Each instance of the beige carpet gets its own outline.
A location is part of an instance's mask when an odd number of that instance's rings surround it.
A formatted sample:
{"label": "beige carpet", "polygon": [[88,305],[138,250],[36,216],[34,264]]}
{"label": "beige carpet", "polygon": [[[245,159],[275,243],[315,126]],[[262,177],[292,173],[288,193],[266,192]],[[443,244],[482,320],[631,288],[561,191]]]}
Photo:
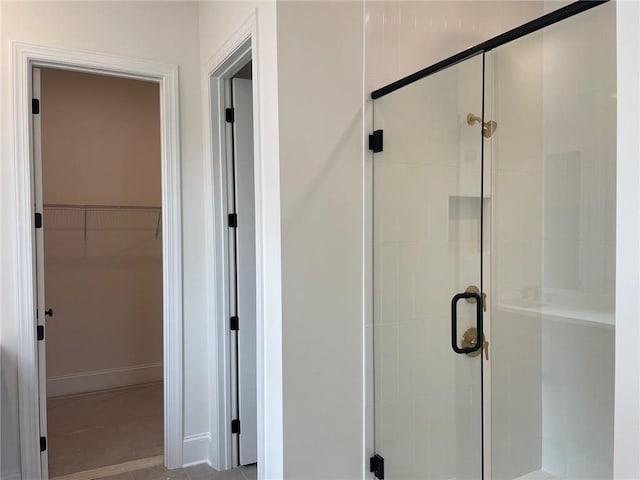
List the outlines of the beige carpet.
{"label": "beige carpet", "polygon": [[163,455],[163,389],[160,383],[124,389],[48,399],[48,438],[49,472],[50,478],[68,474],[155,456]]}

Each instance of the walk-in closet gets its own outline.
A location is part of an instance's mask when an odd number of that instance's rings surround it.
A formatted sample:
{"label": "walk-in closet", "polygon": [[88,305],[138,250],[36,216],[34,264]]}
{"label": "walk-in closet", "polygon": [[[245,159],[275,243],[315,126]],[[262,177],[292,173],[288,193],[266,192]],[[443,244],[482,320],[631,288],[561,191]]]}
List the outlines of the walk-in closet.
{"label": "walk-in closet", "polygon": [[42,212],[43,255],[39,275],[44,277],[45,307],[44,339],[47,359],[40,366],[46,369],[46,423],[49,478],[94,478],[96,470],[129,462],[163,464],[163,300],[161,158],[159,87],[156,83],[111,76],[44,68],[34,70],[34,84],[40,87],[34,131],[36,156],[41,156]]}

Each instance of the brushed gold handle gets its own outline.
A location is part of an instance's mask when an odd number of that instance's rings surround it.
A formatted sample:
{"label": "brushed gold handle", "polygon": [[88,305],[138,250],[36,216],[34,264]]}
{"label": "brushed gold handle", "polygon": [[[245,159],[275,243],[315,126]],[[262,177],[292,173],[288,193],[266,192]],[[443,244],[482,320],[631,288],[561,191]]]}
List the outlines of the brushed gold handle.
{"label": "brushed gold handle", "polygon": [[[476,327],[471,327],[464,332],[462,339],[462,348],[472,348],[476,346],[478,338],[477,331]],[[489,358],[489,343],[484,334],[483,337],[483,344],[481,349],[465,354],[471,357],[477,357],[483,349],[485,353],[485,357],[488,362]]]}
{"label": "brushed gold handle", "polygon": [[[486,302],[486,294],[484,293],[480,294],[480,289],[476,286],[474,285],[470,285],[465,291],[465,293],[473,293],[479,295],[481,295],[482,301],[483,311],[485,312],[487,311]],[[475,298],[471,297],[470,297],[465,300],[470,303],[474,303],[476,302]]]}

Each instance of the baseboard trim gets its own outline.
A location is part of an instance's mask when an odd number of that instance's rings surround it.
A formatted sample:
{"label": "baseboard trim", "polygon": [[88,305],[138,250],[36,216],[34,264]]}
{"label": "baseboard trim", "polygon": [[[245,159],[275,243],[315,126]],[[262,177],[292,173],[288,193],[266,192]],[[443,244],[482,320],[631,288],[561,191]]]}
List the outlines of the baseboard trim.
{"label": "baseboard trim", "polygon": [[183,467],[186,467],[198,464],[205,463],[210,464],[209,453],[211,439],[211,435],[207,433],[188,436],[184,438],[183,447]]}
{"label": "baseboard trim", "polygon": [[22,480],[22,477],[19,471],[14,471],[10,472],[2,472],[0,473],[0,477],[4,480]]}
{"label": "baseboard trim", "polygon": [[142,365],[105,370],[52,377],[47,379],[47,397],[55,397],[104,390],[141,384],[146,383],[158,382],[163,380],[163,372],[162,363],[156,363],[152,364]]}

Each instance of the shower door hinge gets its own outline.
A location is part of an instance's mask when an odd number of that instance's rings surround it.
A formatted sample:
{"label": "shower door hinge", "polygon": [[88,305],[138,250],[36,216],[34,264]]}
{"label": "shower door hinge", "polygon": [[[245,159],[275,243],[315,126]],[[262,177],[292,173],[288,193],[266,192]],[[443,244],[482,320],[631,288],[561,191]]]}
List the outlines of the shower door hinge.
{"label": "shower door hinge", "polygon": [[226,122],[231,123],[233,123],[235,119],[235,113],[234,108],[226,108],[225,111],[225,118]]}
{"label": "shower door hinge", "polygon": [[234,419],[236,420],[232,420],[231,425],[231,433],[234,434],[240,434],[240,420],[238,419]]}
{"label": "shower door hinge", "polygon": [[42,436],[40,438],[40,452],[44,452],[47,448],[47,442],[46,437]]}
{"label": "shower door hinge", "polygon": [[376,153],[383,151],[383,130],[374,130],[373,134],[369,135],[369,149]]}
{"label": "shower door hinge", "polygon": [[40,341],[44,340],[44,326],[42,325],[37,325],[37,340]]}
{"label": "shower door hinge", "polygon": [[233,213],[228,215],[228,224],[230,228],[237,228],[237,214],[235,213]]}
{"label": "shower door hinge", "polygon": [[34,224],[35,222],[35,229],[42,228],[42,214],[37,212],[35,214]]}
{"label": "shower door hinge", "polygon": [[384,479],[384,458],[378,454],[376,454],[370,458],[370,472],[373,472],[376,478],[382,480]]}
{"label": "shower door hinge", "polygon": [[32,114],[36,115],[40,113],[40,103],[39,99],[33,98],[32,99],[32,107],[31,105]]}
{"label": "shower door hinge", "polygon": [[234,331],[238,331],[239,329],[239,317],[237,316],[231,316],[230,321],[230,330]]}

